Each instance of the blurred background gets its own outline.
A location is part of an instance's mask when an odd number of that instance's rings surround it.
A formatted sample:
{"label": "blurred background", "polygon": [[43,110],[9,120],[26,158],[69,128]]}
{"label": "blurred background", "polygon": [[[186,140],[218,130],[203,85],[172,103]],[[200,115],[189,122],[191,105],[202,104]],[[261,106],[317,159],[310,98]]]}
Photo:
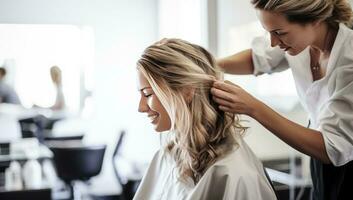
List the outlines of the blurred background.
{"label": "blurred background", "polygon": [[[0,0],[0,66],[6,72],[0,83],[6,86],[6,92],[15,93],[17,101],[2,99],[0,106],[0,199],[26,198],[31,199],[130,199],[149,162],[160,146],[160,135],[155,132],[145,116],[137,112],[139,96],[136,83],[136,63],[144,48],[162,38],[169,37],[177,37],[204,46],[217,57],[223,57],[250,47],[251,39],[266,34],[257,19],[255,11],[247,0],[77,0],[68,1],[51,0]],[[309,191],[311,186],[308,157],[292,149],[251,119],[243,116],[244,125],[251,127],[244,138],[267,168],[271,178],[281,199],[309,199]],[[300,105],[296,96],[296,91],[290,71],[285,71],[280,74],[264,75],[259,77],[226,75],[225,79],[235,82],[288,118],[305,126],[308,122],[307,116]],[[60,69],[53,73],[53,67]]]}

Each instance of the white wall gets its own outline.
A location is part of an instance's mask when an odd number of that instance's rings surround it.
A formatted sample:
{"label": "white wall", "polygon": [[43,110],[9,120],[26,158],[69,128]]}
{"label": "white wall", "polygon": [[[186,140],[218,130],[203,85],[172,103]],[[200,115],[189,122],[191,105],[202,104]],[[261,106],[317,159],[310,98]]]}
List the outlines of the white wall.
{"label": "white wall", "polygon": [[[93,103],[94,107],[93,117],[90,121],[90,129],[89,138],[94,141],[105,142],[114,145],[117,138],[117,132],[123,128],[128,129],[128,134],[132,135],[128,141],[132,147],[137,149],[138,154],[148,160],[154,150],[145,146],[149,146],[153,147],[158,145],[158,138],[153,132],[150,126],[142,126],[147,123],[137,113],[137,90],[135,82],[135,64],[142,50],[157,39],[157,0],[71,0],[67,1],[63,0],[0,0],[0,23],[9,24],[66,24],[82,26],[90,26],[94,29],[95,39],[95,61],[93,95],[94,99]],[[117,190],[115,183],[109,184],[114,176],[110,171],[108,176],[111,179],[102,181],[105,190],[113,192]],[[107,163],[110,163],[110,154],[108,154]],[[147,147],[145,148],[135,148],[137,147]],[[139,139],[143,136],[143,140]]]}
{"label": "white wall", "polygon": [[218,56],[225,56],[234,52],[228,52],[229,47],[230,35],[230,28],[243,25],[257,20],[255,10],[252,6],[248,0],[244,1],[245,0],[223,0],[218,2],[218,9],[217,7],[218,17],[217,21],[218,23],[218,31],[217,35],[218,37]]}

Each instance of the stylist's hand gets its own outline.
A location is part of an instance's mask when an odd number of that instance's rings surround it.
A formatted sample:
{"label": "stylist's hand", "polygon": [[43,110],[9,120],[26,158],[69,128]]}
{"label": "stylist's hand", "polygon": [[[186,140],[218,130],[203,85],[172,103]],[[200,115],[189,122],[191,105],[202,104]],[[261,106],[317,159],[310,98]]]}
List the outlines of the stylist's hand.
{"label": "stylist's hand", "polygon": [[219,104],[220,110],[237,114],[245,114],[250,116],[254,116],[256,110],[260,103],[257,99],[252,96],[239,86],[229,81],[221,82],[223,81],[215,81],[212,88],[211,87],[211,92],[213,96],[214,101]]}

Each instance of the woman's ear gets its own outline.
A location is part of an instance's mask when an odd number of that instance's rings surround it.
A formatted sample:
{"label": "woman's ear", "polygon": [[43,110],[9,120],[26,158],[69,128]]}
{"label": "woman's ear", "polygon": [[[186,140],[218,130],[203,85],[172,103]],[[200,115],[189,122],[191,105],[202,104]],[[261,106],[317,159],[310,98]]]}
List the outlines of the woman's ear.
{"label": "woman's ear", "polygon": [[191,102],[193,99],[195,91],[195,88],[191,87],[186,87],[182,89],[183,96],[187,104],[191,103]]}

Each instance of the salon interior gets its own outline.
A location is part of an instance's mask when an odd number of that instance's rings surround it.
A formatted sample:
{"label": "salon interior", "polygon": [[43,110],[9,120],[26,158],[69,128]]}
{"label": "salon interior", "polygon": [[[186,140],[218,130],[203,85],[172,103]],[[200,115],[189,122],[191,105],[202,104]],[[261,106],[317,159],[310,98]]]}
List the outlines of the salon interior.
{"label": "salon interior", "polygon": [[[146,117],[137,112],[139,97],[136,80],[136,62],[145,48],[161,38],[180,38],[200,45],[206,48],[217,57],[223,57],[250,47],[251,42],[254,37],[266,34],[256,16],[256,12],[246,0],[85,0],[64,1],[56,0],[0,0],[0,67],[7,71],[1,83],[11,87],[18,97],[18,102],[0,102],[0,199],[38,199],[42,200],[87,199],[93,200],[118,199],[131,200],[154,154],[160,147],[160,134],[156,133]],[[249,117],[241,116],[246,126],[250,127],[244,137],[246,141],[266,168],[280,200],[310,199],[311,182],[308,157],[290,147]],[[246,75],[241,76],[225,75],[225,79],[233,81],[286,117],[304,126],[308,124],[308,119],[297,98],[291,73],[288,69],[279,76],[275,74],[257,77]],[[56,81],[52,72],[53,65],[58,70],[60,81]]]}

